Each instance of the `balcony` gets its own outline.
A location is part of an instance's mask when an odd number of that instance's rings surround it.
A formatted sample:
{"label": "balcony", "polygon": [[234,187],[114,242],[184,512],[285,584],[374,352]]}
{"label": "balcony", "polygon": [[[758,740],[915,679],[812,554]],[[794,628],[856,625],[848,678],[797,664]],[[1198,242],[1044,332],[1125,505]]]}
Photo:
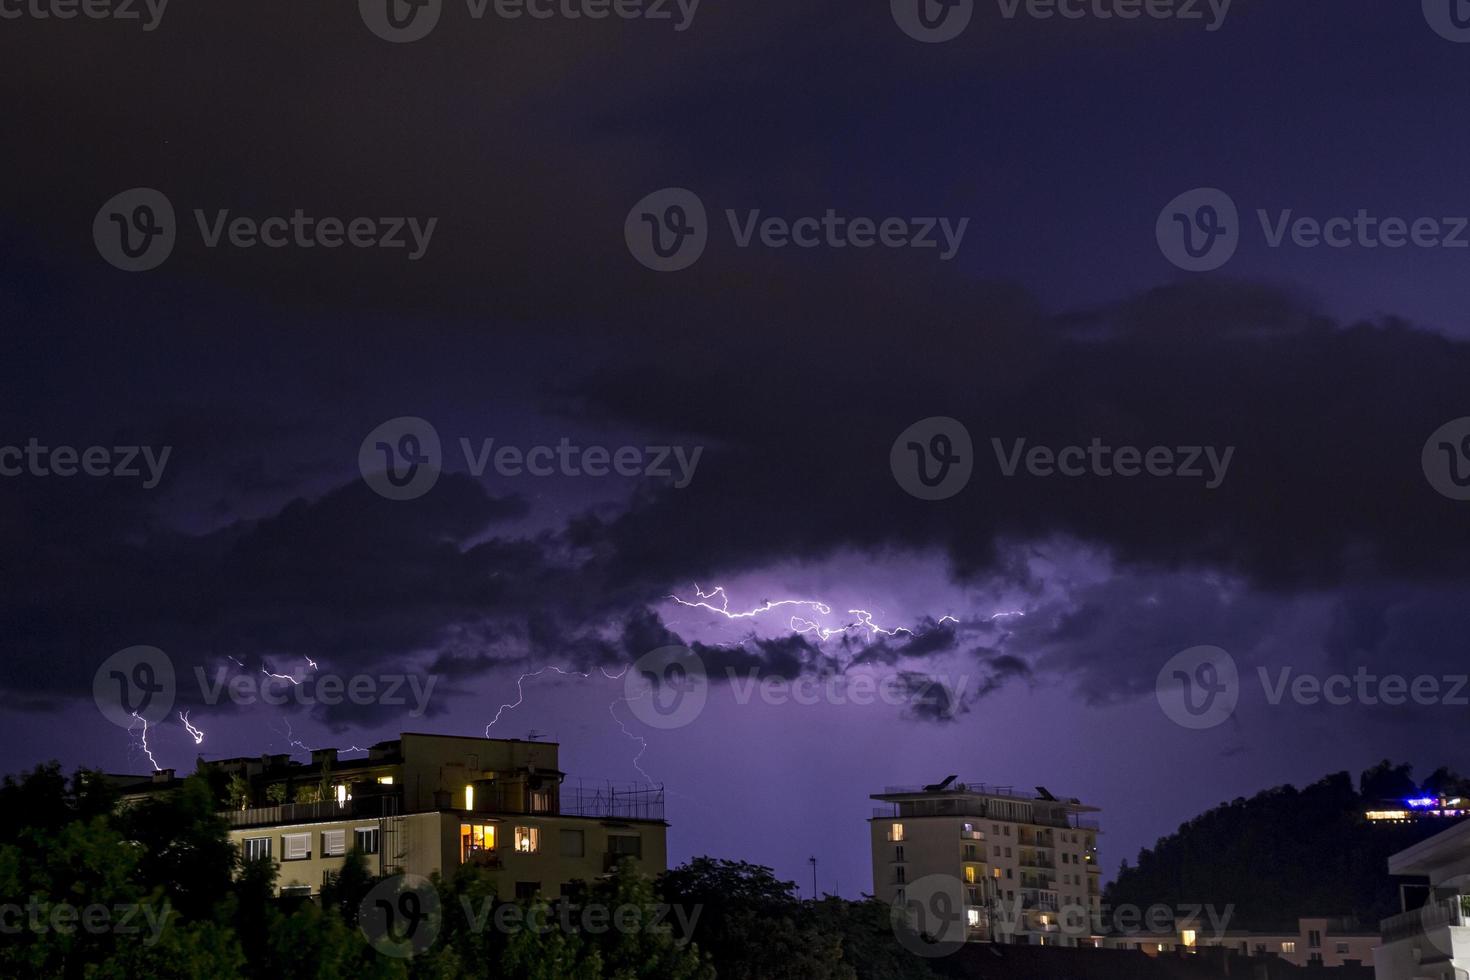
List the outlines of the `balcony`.
{"label": "balcony", "polygon": [[355,805],[356,801],[337,802],[333,800],[313,803],[295,803],[235,810],[221,811],[220,815],[229,827],[236,828],[290,824],[353,818],[363,816]]}
{"label": "balcony", "polygon": [[1461,895],[1454,897],[1432,901],[1421,908],[1401,913],[1382,921],[1379,927],[1384,944],[1407,939],[1417,938],[1436,928],[1463,927],[1470,924],[1470,895]]}
{"label": "balcony", "polygon": [[959,833],[961,840],[976,841],[985,841],[985,836],[982,832],[974,830],[965,830],[961,829]]}
{"label": "balcony", "polygon": [[1059,909],[1058,894],[1054,891],[1030,889],[1023,889],[1021,893],[1022,909],[1055,912]]}

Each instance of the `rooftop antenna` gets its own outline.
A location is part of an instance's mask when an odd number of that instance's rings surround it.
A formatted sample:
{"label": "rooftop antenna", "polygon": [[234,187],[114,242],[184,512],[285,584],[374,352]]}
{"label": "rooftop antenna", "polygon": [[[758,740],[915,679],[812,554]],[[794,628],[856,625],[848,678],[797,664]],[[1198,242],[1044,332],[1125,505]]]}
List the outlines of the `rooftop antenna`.
{"label": "rooftop antenna", "polygon": [[818,897],[817,882],[817,859],[813,856],[808,859],[812,867],[812,872],[813,890],[812,897],[814,903]]}

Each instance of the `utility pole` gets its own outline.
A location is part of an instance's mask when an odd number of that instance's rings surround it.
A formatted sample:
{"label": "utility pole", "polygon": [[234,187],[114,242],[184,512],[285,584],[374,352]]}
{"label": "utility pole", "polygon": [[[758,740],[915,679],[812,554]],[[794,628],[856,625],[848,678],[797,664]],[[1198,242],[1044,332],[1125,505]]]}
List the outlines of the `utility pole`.
{"label": "utility pole", "polygon": [[813,891],[812,896],[814,903],[817,899],[817,859],[813,856],[808,859],[812,867],[812,871]]}

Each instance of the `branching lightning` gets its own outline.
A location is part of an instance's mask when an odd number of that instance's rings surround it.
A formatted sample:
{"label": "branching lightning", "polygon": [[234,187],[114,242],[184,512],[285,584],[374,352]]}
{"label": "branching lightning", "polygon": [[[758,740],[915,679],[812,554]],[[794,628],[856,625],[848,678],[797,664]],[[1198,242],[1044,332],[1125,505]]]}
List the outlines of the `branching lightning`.
{"label": "branching lightning", "polygon": [[180,718],[188,734],[193,738],[196,745],[201,744],[206,734],[190,723],[188,716],[188,712],[180,712]]}
{"label": "branching lightning", "polygon": [[[669,598],[681,605],[693,608],[703,608],[732,620],[751,618],[780,607],[791,606],[806,606],[821,615],[831,615],[831,608],[821,601],[792,599],[776,600],[766,600],[761,606],[742,612],[730,612],[729,607],[729,598],[723,587],[718,586],[708,592],[701,591],[696,582],[695,589],[697,597],[700,601],[691,602],[671,594]],[[712,599],[717,596],[721,599],[718,607],[704,600]]]}

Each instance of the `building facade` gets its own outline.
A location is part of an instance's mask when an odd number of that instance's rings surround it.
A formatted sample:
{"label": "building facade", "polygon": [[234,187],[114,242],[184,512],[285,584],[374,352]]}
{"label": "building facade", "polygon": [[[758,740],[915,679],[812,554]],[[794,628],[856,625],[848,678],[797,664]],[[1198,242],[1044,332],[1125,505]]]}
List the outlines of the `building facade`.
{"label": "building facade", "polygon": [[1463,980],[1470,972],[1470,821],[1464,821],[1389,857],[1388,872],[1396,876],[1421,876],[1428,881],[1428,901],[1405,901],[1405,911],[1380,923],[1381,944],[1375,952],[1374,960],[1376,980]]}
{"label": "building facade", "polygon": [[[474,864],[496,870],[500,898],[559,897],[575,881],[592,881],[628,858],[641,873],[653,876],[666,870],[667,851],[662,789],[571,783],[559,768],[559,745],[547,742],[408,733],[372,746],[365,758],[342,760],[338,749],[313,750],[309,765],[280,754],[203,763],[203,769],[229,781],[241,798],[221,814],[243,859],[271,858],[278,866],[277,888],[284,894],[315,895],[354,850],[363,855],[374,874],[451,875],[461,865]],[[125,800],[176,785],[172,771],[164,770],[124,788]]]}
{"label": "building facade", "polygon": [[1097,850],[1098,825],[1080,815],[1098,811],[1074,799],[1058,799],[1040,787],[1035,795],[986,784],[958,782],[954,777],[930,787],[891,787],[871,798],[882,803],[870,817],[874,897],[901,909],[911,900],[909,884],[938,875],[959,880],[970,940],[1041,945],[1087,946],[1100,912],[1100,867]]}

